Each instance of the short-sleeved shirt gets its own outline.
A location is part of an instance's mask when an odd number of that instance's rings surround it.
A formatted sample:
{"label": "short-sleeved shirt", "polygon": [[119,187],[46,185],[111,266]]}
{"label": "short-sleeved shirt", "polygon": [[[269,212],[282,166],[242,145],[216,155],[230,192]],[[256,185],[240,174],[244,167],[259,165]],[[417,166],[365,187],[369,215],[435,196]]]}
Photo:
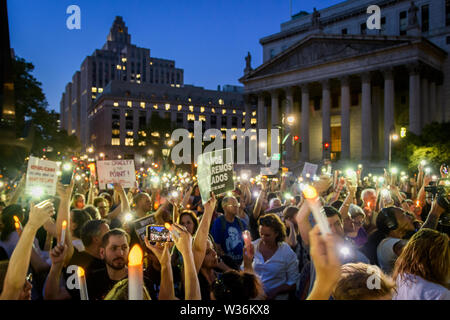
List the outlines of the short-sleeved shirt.
{"label": "short-sleeved shirt", "polygon": [[[271,290],[284,284],[289,285],[296,284],[299,278],[298,263],[297,255],[295,253],[287,243],[283,242],[279,245],[277,251],[268,260],[264,261],[264,258],[259,250],[259,244],[263,240],[259,239],[252,242],[255,248],[255,252],[253,264],[253,268],[255,272],[261,280],[265,291],[267,293]],[[284,300],[288,300],[288,293],[278,295],[275,299]]]}
{"label": "short-sleeved shirt", "polygon": [[438,284],[428,281],[424,279],[419,276],[408,274],[402,274],[397,278],[396,285],[397,285],[396,292],[393,297],[393,300],[450,300],[450,290]]}
{"label": "short-sleeved shirt", "polygon": [[378,263],[381,269],[387,274],[391,274],[393,270],[397,256],[394,250],[394,245],[402,239],[387,237],[381,241],[377,247],[377,257]]}
{"label": "short-sleeved shirt", "polygon": [[[247,230],[247,226],[243,220],[237,217],[235,217],[234,221],[231,223],[227,221],[223,215],[215,220],[211,230],[211,233],[214,239],[215,243],[219,244],[222,248],[225,254],[229,256],[233,261],[237,265],[241,265],[243,258],[243,253],[244,243],[242,235],[242,231]],[[225,221],[225,228],[223,228],[223,224]]]}

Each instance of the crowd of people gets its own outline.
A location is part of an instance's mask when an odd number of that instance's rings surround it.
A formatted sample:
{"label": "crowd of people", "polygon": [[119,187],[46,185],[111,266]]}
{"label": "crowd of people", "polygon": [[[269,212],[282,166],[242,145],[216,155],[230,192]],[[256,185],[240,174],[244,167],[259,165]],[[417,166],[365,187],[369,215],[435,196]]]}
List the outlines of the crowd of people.
{"label": "crowd of people", "polygon": [[[355,171],[357,177],[338,171],[323,170],[319,176],[308,178],[282,174],[277,177],[239,177],[234,190],[221,195],[210,194],[209,200],[203,201],[194,175],[173,170],[169,172],[137,172],[137,186],[126,190],[119,184],[114,184],[113,189],[100,190],[94,174],[79,184],[74,178],[69,185],[57,184],[57,196],[31,200],[24,192],[25,174],[0,205],[0,299],[17,300],[82,300],[75,275],[78,266],[84,269],[89,300],[128,300],[128,259],[130,248],[137,244],[144,252],[144,275],[143,298],[151,300],[303,300],[307,299],[366,300],[393,299],[450,300],[450,254],[448,232],[448,195],[443,196],[444,202],[426,188],[437,184],[448,190],[448,181],[436,182],[420,164],[414,178],[405,178],[386,170],[382,177],[363,176],[361,167]],[[331,232],[327,234],[322,233],[311,212],[311,205],[302,192],[305,185],[314,187]],[[172,237],[167,241],[153,241],[138,231],[143,220],[152,225],[170,225]],[[441,178],[448,178],[443,165],[440,171]],[[168,238],[160,235],[151,239]]]}

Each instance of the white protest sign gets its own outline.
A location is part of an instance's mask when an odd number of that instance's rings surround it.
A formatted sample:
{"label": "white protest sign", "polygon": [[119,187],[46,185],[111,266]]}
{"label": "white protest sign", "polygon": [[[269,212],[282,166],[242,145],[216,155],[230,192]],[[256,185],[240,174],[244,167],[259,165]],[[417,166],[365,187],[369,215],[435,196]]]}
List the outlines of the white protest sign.
{"label": "white protest sign", "polygon": [[119,183],[125,188],[131,188],[135,186],[135,181],[136,181],[134,160],[106,160],[102,161],[97,161],[98,180],[100,186],[105,185],[105,190],[108,183],[109,184]]}
{"label": "white protest sign", "polygon": [[233,165],[231,156],[232,152],[230,148],[228,148],[201,154],[198,158],[198,167],[197,174],[198,184],[203,204],[204,204],[209,200],[211,190],[217,195],[234,190]]}
{"label": "white protest sign", "polygon": [[304,167],[302,173],[302,177],[306,178],[310,178],[312,179],[316,173],[318,168],[318,165],[307,162],[305,162]]}
{"label": "white protest sign", "polygon": [[58,166],[56,162],[47,160],[42,160],[36,157],[31,156],[28,162],[28,166],[26,178],[26,193],[33,196],[39,197],[44,194],[51,196],[55,195],[56,191],[56,186],[58,178],[57,174],[58,170]]}

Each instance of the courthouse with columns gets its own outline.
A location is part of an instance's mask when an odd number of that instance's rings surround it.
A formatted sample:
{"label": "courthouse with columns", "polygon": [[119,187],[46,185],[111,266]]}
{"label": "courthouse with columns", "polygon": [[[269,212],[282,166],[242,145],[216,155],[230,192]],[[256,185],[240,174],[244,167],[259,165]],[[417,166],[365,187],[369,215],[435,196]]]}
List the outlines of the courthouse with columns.
{"label": "courthouse with columns", "polygon": [[[419,135],[423,127],[430,122],[450,121],[450,61],[448,55],[450,47],[450,1],[442,0],[398,1],[386,0],[350,0],[310,14],[303,12],[293,16],[291,20],[282,24],[280,32],[260,39],[263,49],[263,64],[255,68],[251,68],[251,57],[247,56],[247,64],[241,81],[245,87],[246,118],[254,107],[257,111],[258,128],[282,128],[283,137],[290,134],[283,147],[286,166],[292,169],[302,165],[303,161],[319,162],[326,158],[343,163],[348,162],[362,162],[371,167],[384,167],[388,159],[390,136],[404,128]],[[380,29],[371,30],[367,28],[367,8],[375,3],[381,10]],[[290,115],[295,115],[295,122],[291,127],[285,119]],[[300,138],[296,141],[292,140],[293,135]]]}

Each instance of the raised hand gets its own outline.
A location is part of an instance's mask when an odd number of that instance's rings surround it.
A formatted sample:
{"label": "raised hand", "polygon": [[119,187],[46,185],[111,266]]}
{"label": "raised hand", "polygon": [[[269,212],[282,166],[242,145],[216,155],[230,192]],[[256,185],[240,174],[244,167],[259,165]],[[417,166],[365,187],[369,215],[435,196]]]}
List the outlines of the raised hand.
{"label": "raised hand", "polygon": [[56,189],[58,196],[62,199],[66,199],[66,200],[70,199],[71,196],[73,191],[74,185],[74,180],[73,178],[68,186],[65,186],[60,182],[57,183],[57,187]]}
{"label": "raised hand", "polygon": [[29,220],[27,224],[28,227],[28,225],[36,230],[40,228],[43,224],[55,214],[55,210],[53,204],[50,200],[46,200],[36,205],[32,203],[30,207]]}
{"label": "raised hand", "polygon": [[[172,231],[174,242],[179,251],[184,255],[188,255],[188,254],[192,253],[192,236],[187,230],[184,226],[174,223],[172,225]],[[173,231],[177,232],[179,236],[175,235]]]}
{"label": "raised hand", "polygon": [[146,247],[154,253],[161,265],[166,265],[170,264],[170,256],[169,249],[170,243],[168,242],[162,243],[158,242],[154,245],[149,242],[147,237],[145,237],[144,242],[145,240]]}
{"label": "raised hand", "polygon": [[67,245],[65,245],[57,244],[50,252],[50,257],[53,265],[59,265],[63,263],[68,249]]}
{"label": "raised hand", "polygon": [[216,199],[214,192],[211,192],[211,197],[204,205],[204,212],[214,212],[216,205],[217,200]]}

